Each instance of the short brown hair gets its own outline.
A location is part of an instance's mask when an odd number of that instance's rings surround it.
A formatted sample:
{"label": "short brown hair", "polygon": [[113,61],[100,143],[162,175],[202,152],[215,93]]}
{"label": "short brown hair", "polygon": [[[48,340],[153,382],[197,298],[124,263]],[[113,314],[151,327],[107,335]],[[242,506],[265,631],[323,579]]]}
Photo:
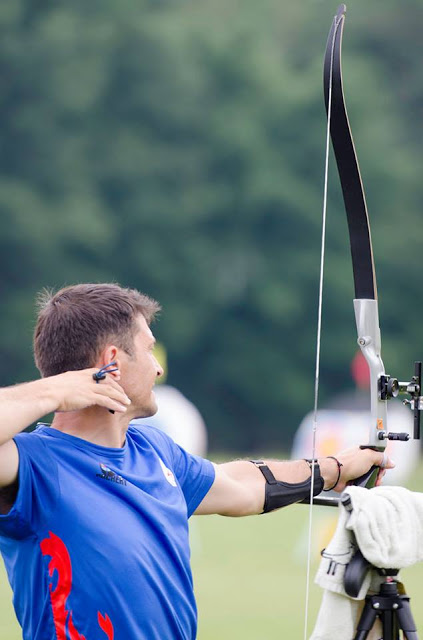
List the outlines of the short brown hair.
{"label": "short brown hair", "polygon": [[159,303],[134,289],[124,288],[116,284],[79,284],[63,288],[56,293],[45,290],[38,297],[39,311],[34,336],[34,356],[36,365],[43,377],[54,375],[71,370],[79,370],[93,366],[102,349],[110,339],[132,356],[134,334],[136,330],[136,319],[141,313],[149,325],[160,309]]}

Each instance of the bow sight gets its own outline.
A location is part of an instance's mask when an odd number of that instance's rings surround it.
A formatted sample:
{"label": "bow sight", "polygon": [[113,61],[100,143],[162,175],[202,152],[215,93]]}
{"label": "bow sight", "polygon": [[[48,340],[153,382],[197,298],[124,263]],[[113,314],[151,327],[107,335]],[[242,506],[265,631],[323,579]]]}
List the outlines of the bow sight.
{"label": "bow sight", "polygon": [[[407,398],[403,400],[403,404],[409,406],[414,414],[414,430],[413,435],[414,439],[420,439],[420,413],[423,409],[423,397],[420,395],[421,391],[421,382],[422,362],[418,360],[415,364],[414,377],[408,382],[401,382],[387,374],[382,374],[379,379],[379,396],[381,400],[387,400],[395,398],[399,395],[409,395],[411,399]],[[400,440],[405,441],[409,440],[409,434],[405,433],[396,433],[381,431],[378,435],[379,440]]]}

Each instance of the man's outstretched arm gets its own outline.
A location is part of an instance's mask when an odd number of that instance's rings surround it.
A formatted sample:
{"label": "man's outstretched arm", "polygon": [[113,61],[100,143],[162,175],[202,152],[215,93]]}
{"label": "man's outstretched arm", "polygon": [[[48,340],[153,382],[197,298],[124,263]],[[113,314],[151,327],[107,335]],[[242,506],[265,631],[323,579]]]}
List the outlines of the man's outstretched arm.
{"label": "man's outstretched arm", "polygon": [[[266,481],[262,473],[255,465],[248,461],[235,461],[227,463],[215,465],[216,475],[213,485],[195,512],[196,515],[215,514],[237,517],[262,513],[264,509]],[[336,484],[335,490],[341,492],[349,481],[356,479],[366,473],[373,465],[380,466],[384,463],[384,454],[368,449],[361,450],[357,447],[336,454],[335,458],[319,458],[320,470],[325,489],[331,488]],[[305,483],[310,477],[311,473],[309,464],[305,460],[283,461],[276,461],[269,460],[264,461],[277,481],[292,484]],[[391,461],[385,460],[385,469],[394,467]],[[341,464],[339,468],[337,461]]]}

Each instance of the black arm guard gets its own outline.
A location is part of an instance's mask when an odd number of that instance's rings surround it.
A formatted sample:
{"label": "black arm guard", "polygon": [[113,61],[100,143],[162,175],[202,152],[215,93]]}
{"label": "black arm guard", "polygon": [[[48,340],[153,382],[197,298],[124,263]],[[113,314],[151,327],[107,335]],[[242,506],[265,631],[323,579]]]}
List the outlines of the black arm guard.
{"label": "black arm guard", "polygon": [[[266,480],[264,509],[262,513],[266,513],[285,506],[299,502],[310,495],[311,487],[311,477],[305,481],[300,483],[288,483],[276,480],[273,474],[268,467],[263,461],[260,461],[250,460],[261,472]],[[314,483],[313,496],[318,495],[323,489],[324,485],[324,481],[320,473],[319,463],[315,462],[314,467]]]}

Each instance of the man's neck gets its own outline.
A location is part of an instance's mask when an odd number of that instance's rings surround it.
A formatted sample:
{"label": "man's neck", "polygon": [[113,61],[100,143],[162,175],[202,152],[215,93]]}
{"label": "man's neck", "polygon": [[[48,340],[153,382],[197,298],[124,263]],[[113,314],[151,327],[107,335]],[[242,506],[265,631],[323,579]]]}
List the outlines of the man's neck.
{"label": "man's neck", "polygon": [[105,447],[118,448],[123,447],[125,440],[129,422],[132,418],[127,415],[113,414],[102,408],[92,407],[83,410],[63,413],[56,413],[51,426],[56,429],[65,433]]}

